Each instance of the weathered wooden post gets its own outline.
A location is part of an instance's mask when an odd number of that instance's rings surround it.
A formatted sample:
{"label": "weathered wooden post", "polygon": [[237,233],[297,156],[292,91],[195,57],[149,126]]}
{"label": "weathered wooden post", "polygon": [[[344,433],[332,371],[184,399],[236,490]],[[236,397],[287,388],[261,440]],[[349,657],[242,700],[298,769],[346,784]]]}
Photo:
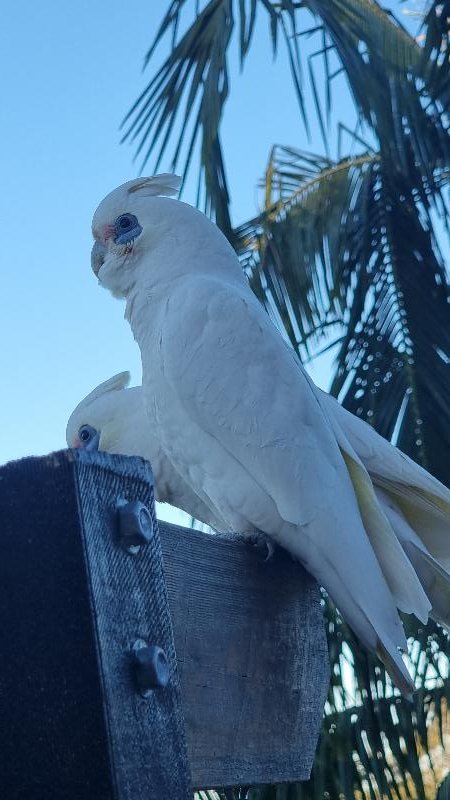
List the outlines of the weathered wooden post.
{"label": "weathered wooden post", "polygon": [[155,519],[151,467],[140,459],[66,450],[46,457],[13,462],[0,469],[0,754],[0,797],[4,800],[157,800],[183,800],[194,788],[307,779],[310,772],[328,684],[328,655],[316,582],[286,556],[278,553],[272,562],[263,562],[255,549],[232,537],[219,537],[165,525],[158,526]]}

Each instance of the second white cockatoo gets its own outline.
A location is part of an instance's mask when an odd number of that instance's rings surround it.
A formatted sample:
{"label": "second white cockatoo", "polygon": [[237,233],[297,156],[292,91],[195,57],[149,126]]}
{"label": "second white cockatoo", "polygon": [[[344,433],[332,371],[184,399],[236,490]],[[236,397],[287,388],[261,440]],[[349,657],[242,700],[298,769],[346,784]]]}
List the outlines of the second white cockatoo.
{"label": "second white cockatoo", "polygon": [[78,404],[70,416],[66,429],[66,440],[69,447],[74,448],[99,449],[107,452],[132,456],[136,455],[145,458],[151,463],[155,482],[155,499],[162,503],[171,503],[197,519],[222,532],[227,531],[227,523],[215,515],[214,511],[193,490],[183,479],[173,466],[162,450],[153,430],[147,423],[141,387],[127,388],[130,378],[130,372],[122,372],[101,383]]}
{"label": "second white cockatoo", "polygon": [[[155,480],[155,497],[159,502],[172,504],[220,532],[228,532],[229,526],[226,521],[215,516],[214,512],[181,477],[162,450],[155,433],[148,424],[142,387],[127,388],[130,378],[129,372],[122,372],[101,383],[80,402],[72,413],[67,424],[66,439],[69,447],[83,447],[128,455],[138,455],[151,461]],[[440,563],[432,557],[425,543],[427,536],[427,525],[422,526],[423,541],[411,526],[400,508],[402,495],[412,490],[425,491],[430,488],[430,476],[426,472],[378,434],[367,424],[346,410],[333,397],[317,389],[329,414],[337,419],[349,442],[369,473],[381,508],[389,519],[393,530],[410,559],[433,605],[430,616],[445,627],[450,628],[449,579],[449,563]]]}
{"label": "second white cockatoo", "polygon": [[343,421],[342,409],[317,389],[250,289],[233,249],[215,225],[201,212],[173,198],[179,184],[177,177],[166,175],[129,181],[103,199],[94,215],[92,265],[101,285],[126,301],[126,316],[141,350],[146,424],[153,429],[167,458],[188,485],[204,494],[214,511],[232,530],[264,533],[299,559],[326,589],[364,646],[378,654],[404,695],[411,695],[413,684],[401,655],[407,644],[397,608],[425,622],[431,610],[448,625],[450,540],[450,491],[396,450],[388,467],[370,428],[354,430],[353,441],[360,439],[359,454]]}

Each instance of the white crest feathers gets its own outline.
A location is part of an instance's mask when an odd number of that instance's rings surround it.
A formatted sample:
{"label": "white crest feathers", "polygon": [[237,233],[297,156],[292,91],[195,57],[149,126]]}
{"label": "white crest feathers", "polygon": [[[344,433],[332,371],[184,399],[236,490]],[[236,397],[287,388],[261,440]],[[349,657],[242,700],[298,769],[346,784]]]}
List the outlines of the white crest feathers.
{"label": "white crest feathers", "polygon": [[130,371],[123,371],[111,377],[100,384],[81,401],[77,408],[79,408],[87,406],[101,397],[113,391],[118,391],[124,389],[130,384]]}
{"label": "white crest feathers", "polygon": [[174,174],[167,173],[163,173],[155,176],[138,178],[125,184],[129,193],[133,193],[137,192],[145,196],[174,196],[178,194],[182,181],[181,177]]}

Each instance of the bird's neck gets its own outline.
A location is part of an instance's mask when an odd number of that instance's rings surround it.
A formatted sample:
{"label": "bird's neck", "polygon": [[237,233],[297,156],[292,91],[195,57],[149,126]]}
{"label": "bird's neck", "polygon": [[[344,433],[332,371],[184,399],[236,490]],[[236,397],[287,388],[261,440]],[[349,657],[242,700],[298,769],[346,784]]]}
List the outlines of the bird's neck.
{"label": "bird's neck", "polygon": [[129,322],[134,338],[141,349],[148,347],[156,332],[155,317],[155,311],[157,306],[154,289],[142,287],[135,285],[129,293],[126,302],[124,318]]}

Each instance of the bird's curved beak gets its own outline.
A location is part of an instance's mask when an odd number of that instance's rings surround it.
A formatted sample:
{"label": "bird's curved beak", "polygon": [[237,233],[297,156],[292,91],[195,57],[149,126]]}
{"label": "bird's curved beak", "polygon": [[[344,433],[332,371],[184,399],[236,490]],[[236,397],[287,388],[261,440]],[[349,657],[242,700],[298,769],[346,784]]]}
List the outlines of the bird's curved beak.
{"label": "bird's curved beak", "polygon": [[84,449],[90,451],[98,451],[99,449],[100,437],[100,433],[97,431],[95,435],[90,440],[83,448]]}
{"label": "bird's curved beak", "polygon": [[94,273],[97,276],[100,269],[104,262],[106,254],[107,249],[105,244],[96,241],[92,247],[91,256],[91,266]]}

